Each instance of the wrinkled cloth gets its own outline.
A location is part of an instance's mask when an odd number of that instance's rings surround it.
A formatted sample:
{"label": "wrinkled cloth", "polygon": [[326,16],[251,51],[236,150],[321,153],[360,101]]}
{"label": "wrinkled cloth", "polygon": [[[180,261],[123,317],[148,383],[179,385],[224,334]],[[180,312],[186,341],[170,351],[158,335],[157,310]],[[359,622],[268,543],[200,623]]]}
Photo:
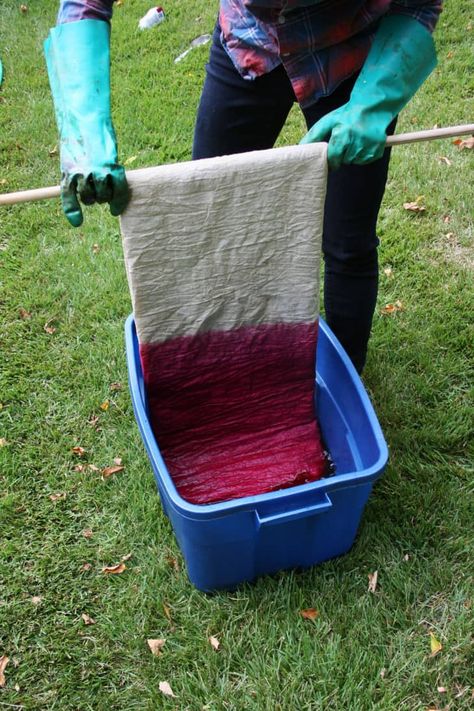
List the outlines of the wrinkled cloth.
{"label": "wrinkled cloth", "polygon": [[202,160],[135,171],[128,174],[132,198],[121,219],[126,269],[131,293],[150,416],[157,441],[179,494],[193,503],[207,503],[260,493],[316,480],[326,472],[327,463],[314,411],[315,362],[319,308],[319,263],[327,173],[326,144],[311,144]]}

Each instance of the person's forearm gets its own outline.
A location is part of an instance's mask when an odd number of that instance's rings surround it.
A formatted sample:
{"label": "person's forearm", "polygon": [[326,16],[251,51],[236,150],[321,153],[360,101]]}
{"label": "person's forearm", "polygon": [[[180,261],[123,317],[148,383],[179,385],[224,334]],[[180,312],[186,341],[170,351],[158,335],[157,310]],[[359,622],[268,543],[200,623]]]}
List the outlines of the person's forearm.
{"label": "person's forearm", "polygon": [[386,132],[390,123],[404,107],[436,66],[436,51],[432,37],[428,29],[414,17],[402,14],[386,15],[381,21],[368,56],[354,85],[348,102],[320,119],[308,132],[301,143],[329,140],[328,161],[332,168],[337,168],[343,163],[365,164],[382,157],[386,143]]}
{"label": "person's forearm", "polygon": [[57,25],[70,22],[74,22],[80,20],[92,19],[105,21],[109,22],[112,16],[112,8],[114,0],[61,0],[57,18]]}

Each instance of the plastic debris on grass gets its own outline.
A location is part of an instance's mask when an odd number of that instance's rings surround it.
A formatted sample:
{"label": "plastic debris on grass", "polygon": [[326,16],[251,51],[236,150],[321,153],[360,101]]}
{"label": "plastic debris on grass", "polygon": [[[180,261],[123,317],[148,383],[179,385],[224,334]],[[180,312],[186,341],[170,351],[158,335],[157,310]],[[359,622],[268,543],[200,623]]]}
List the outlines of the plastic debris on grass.
{"label": "plastic debris on grass", "polygon": [[140,19],[138,26],[140,30],[149,29],[163,22],[165,18],[165,13],[162,7],[158,6],[149,9],[145,15]]}
{"label": "plastic debris on grass", "polygon": [[193,40],[192,41],[188,49],[175,58],[174,63],[178,63],[188,55],[194,48],[207,44],[211,39],[211,34],[203,34]]}

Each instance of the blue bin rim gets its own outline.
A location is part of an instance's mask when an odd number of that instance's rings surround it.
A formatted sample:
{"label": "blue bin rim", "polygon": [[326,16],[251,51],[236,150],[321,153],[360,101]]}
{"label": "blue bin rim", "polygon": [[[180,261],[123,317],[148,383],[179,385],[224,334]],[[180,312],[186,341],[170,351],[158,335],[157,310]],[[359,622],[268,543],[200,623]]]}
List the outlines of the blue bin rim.
{"label": "blue bin rim", "polygon": [[276,504],[283,499],[290,507],[292,498],[301,497],[305,492],[312,493],[319,491],[325,493],[336,489],[345,488],[375,481],[382,473],[388,460],[388,448],[374,409],[361,380],[349,358],[323,318],[319,317],[319,326],[344,362],[345,367],[349,370],[359,396],[370,419],[375,439],[379,448],[379,456],[376,462],[370,467],[360,471],[337,475],[314,482],[272,492],[211,504],[194,504],[181,497],[177,490],[159,449],[146,411],[139,379],[142,375],[135,321],[132,313],[126,318],[125,327],[126,357],[127,361],[130,391],[136,420],[150,459],[154,462],[163,486],[162,494],[166,497],[167,503],[183,516],[194,519],[213,519],[238,511],[255,509],[258,505],[263,506],[267,503]]}

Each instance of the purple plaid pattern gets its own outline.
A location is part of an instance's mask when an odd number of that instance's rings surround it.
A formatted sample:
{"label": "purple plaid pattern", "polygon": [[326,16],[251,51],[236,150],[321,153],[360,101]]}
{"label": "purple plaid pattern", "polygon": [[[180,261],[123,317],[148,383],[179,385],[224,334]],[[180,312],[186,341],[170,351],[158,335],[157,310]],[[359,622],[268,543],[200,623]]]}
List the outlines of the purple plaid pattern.
{"label": "purple plaid pattern", "polygon": [[85,19],[96,19],[110,21],[112,14],[112,7],[114,0],[61,0],[57,20],[57,24],[72,22]]}
{"label": "purple plaid pattern", "polygon": [[[221,0],[219,14],[222,43],[240,74],[245,79],[252,80],[283,64],[292,84],[299,103],[305,108],[322,96],[330,95],[342,82],[361,68],[367,56],[380,19],[387,14],[400,14],[414,18],[432,32],[442,9],[442,0]],[[58,23],[87,19],[111,20],[113,0],[61,0]]]}

